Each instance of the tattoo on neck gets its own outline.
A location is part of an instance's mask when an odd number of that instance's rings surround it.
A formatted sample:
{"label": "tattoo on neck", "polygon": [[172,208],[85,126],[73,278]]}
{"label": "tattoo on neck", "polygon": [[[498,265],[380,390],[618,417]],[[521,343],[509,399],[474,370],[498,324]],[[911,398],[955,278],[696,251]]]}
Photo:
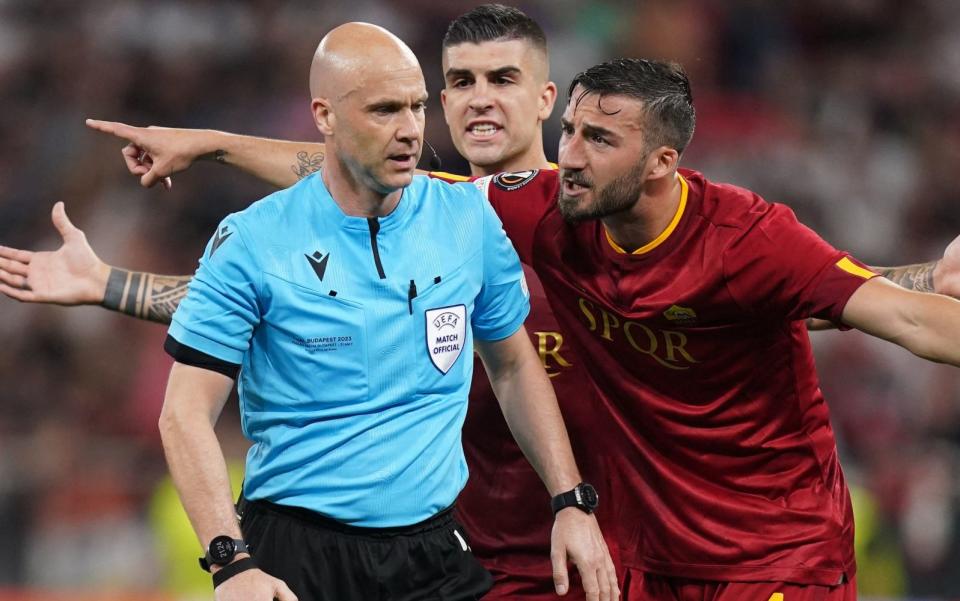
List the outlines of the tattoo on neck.
{"label": "tattoo on neck", "polygon": [[173,314],[180,302],[186,295],[191,276],[165,276],[141,272],[133,272],[116,268],[111,268],[102,305],[106,308],[142,319],[165,324],[170,324]]}
{"label": "tattoo on neck", "polygon": [[904,288],[920,292],[935,292],[934,279],[934,271],[938,261],[904,266],[892,267],[878,267],[872,268],[881,275]]}
{"label": "tattoo on neck", "polygon": [[316,152],[312,154],[306,151],[301,151],[296,154],[297,162],[290,166],[298,180],[302,179],[320,170],[326,155],[322,152]]}

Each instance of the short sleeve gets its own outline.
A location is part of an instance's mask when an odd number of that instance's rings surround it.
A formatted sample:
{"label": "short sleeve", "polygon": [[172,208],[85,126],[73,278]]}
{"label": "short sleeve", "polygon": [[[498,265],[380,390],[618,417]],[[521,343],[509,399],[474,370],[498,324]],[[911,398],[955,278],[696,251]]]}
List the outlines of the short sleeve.
{"label": "short sleeve", "polygon": [[472,320],[473,333],[476,338],[489,341],[501,340],[515,333],[521,326],[529,312],[529,292],[517,254],[505,233],[501,222],[488,203],[482,203],[483,237],[482,245],[483,279],[481,291],[476,300]]}
{"label": "short sleeve", "polygon": [[180,348],[182,352],[193,350],[223,362],[239,365],[248,349],[254,328],[259,322],[261,313],[258,294],[261,271],[256,267],[254,258],[234,215],[222,221],[208,244],[187,294],[174,314],[168,335],[180,345],[168,345],[168,349]]}
{"label": "short sleeve", "polygon": [[756,209],[758,216],[751,226],[733,239],[723,252],[724,273],[729,292],[744,310],[759,317],[783,318],[792,321],[814,316],[839,323],[846,302],[859,286],[876,275],[846,253],[836,249],[798,221],[792,211],[784,205],[761,203]]}
{"label": "short sleeve", "polygon": [[550,169],[497,174],[477,179],[473,182],[485,195],[502,221],[503,227],[514,246],[522,262],[532,265],[533,244],[536,227],[549,209],[556,204],[559,179],[558,171]]}

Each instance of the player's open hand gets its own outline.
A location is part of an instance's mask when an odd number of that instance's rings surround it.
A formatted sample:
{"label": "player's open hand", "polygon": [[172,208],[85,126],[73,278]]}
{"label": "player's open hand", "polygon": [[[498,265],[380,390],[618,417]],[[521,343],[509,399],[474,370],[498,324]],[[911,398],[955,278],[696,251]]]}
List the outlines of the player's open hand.
{"label": "player's open hand", "polygon": [[957,236],[945,249],[943,257],[939,260],[937,265],[934,270],[934,284],[935,292],[956,298],[960,298],[960,236]]}
{"label": "player's open hand", "polygon": [[73,225],[67,216],[62,201],[53,206],[52,221],[62,238],[63,244],[58,250],[50,252],[34,252],[0,246],[0,292],[9,297],[24,302],[51,303],[66,305],[95,304],[102,302],[110,269],[94,252],[88,243],[84,232]]}
{"label": "player's open hand", "polygon": [[215,590],[215,601],[274,601],[298,601],[296,596],[283,581],[273,577],[258,569],[251,569],[235,575],[219,585]]}
{"label": "player's open hand", "polygon": [[585,513],[576,507],[569,507],[558,511],[553,527],[551,546],[551,558],[555,588],[558,595],[563,596],[569,591],[568,560],[577,566],[587,601],[615,601],[620,595],[615,568],[609,552],[594,515]]}
{"label": "player's open hand", "polygon": [[123,158],[130,173],[140,177],[141,186],[149,188],[160,182],[168,190],[172,185],[171,175],[189,168],[193,161],[202,155],[212,151],[205,147],[207,133],[203,130],[168,128],[152,126],[144,128],[117,122],[86,119],[86,125],[91,128],[125,140],[129,143],[122,149]]}

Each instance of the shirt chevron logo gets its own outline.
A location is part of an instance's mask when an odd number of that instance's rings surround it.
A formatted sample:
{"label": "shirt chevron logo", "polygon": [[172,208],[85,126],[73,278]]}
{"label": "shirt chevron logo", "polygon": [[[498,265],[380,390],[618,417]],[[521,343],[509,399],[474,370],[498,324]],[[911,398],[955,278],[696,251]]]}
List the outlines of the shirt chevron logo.
{"label": "shirt chevron logo", "polygon": [[330,253],[324,255],[317,251],[312,256],[306,254],[304,255],[310,264],[318,278],[322,281],[324,276],[330,254]]}
{"label": "shirt chevron logo", "polygon": [[216,232],[216,233],[212,242],[211,248],[209,256],[212,257],[215,252],[220,248],[232,234],[233,232],[228,231],[228,226],[223,226],[220,231]]}

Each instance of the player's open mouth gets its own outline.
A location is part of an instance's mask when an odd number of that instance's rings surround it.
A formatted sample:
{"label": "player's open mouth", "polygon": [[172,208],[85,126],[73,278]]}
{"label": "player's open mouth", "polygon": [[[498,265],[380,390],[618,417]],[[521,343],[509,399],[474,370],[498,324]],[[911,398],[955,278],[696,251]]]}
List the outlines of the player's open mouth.
{"label": "player's open mouth", "polygon": [[490,138],[497,134],[502,128],[493,123],[485,122],[472,124],[467,127],[467,132],[477,139],[485,139]]}
{"label": "player's open mouth", "polygon": [[563,191],[565,195],[572,196],[576,196],[581,194],[590,189],[590,186],[572,181],[567,179],[562,180]]}

